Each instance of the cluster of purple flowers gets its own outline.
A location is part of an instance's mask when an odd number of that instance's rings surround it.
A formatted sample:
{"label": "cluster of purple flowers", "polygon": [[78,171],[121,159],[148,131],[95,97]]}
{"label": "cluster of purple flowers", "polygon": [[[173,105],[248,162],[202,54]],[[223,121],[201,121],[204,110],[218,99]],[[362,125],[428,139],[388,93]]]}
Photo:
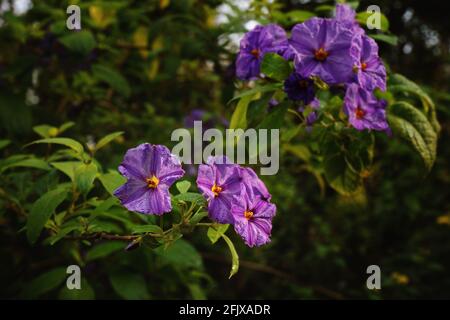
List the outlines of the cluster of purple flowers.
{"label": "cluster of purple flowers", "polygon": [[251,247],[263,245],[269,242],[272,226],[272,220],[276,213],[276,206],[270,202],[271,196],[265,185],[251,168],[242,167],[236,164],[230,163],[226,157],[211,157],[206,164],[200,165],[196,184],[208,202],[208,210],[210,218],[220,223],[230,224],[234,225],[235,230],[244,240],[247,245]]}
{"label": "cluster of purple flowers", "polygon": [[[220,223],[233,224],[236,231],[250,247],[262,245],[270,241],[270,237],[272,226],[272,220],[276,212],[276,206],[270,202],[271,196],[266,187],[251,168],[246,168],[230,163],[226,157],[215,157],[208,159],[208,163],[199,166],[197,181],[197,186],[208,202],[208,211],[211,219]],[[128,210],[148,214],[161,215],[172,210],[171,200],[169,190],[170,186],[185,174],[178,159],[164,146],[145,143],[128,150],[119,168],[120,173],[127,178],[127,182],[116,190],[114,194]]]}
{"label": "cluster of purple flowers", "polygon": [[289,99],[301,102],[301,106],[318,105],[315,96],[315,87],[312,79],[316,77],[331,86],[342,85],[347,89],[344,101],[344,111],[347,115],[352,126],[359,130],[369,129],[376,130],[388,130],[388,125],[386,119],[385,102],[376,99],[373,93],[375,89],[386,90],[386,70],[378,54],[378,47],[375,41],[366,35],[355,19],[356,12],[349,6],[345,4],[337,4],[335,18],[312,18],[300,24],[294,25],[289,40],[284,30],[276,25],[258,26],[253,30],[245,34],[241,42],[236,64],[236,72],[238,77],[243,80],[251,80],[260,77],[260,65],[265,53],[272,52],[280,55],[294,63],[295,71],[285,80],[284,89]]}

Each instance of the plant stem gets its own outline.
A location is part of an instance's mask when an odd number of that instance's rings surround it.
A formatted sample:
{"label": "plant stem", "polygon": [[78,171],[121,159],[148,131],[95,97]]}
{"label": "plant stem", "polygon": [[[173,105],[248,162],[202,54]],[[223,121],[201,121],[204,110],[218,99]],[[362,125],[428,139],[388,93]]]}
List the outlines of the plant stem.
{"label": "plant stem", "polygon": [[101,232],[99,233],[88,234],[77,236],[69,236],[65,237],[66,239],[73,240],[93,240],[102,239],[109,240],[130,241],[134,240],[142,236],[138,235],[116,235],[108,234]]}

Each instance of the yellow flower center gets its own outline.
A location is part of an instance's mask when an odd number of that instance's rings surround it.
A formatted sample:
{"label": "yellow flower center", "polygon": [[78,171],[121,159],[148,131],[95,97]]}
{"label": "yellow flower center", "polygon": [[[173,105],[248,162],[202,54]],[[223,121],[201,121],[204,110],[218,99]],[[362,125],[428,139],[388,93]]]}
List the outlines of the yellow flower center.
{"label": "yellow flower center", "polygon": [[322,47],[315,51],[314,56],[316,60],[320,61],[324,61],[328,56],[329,55],[327,51]]}
{"label": "yellow flower center", "polygon": [[158,186],[159,182],[159,179],[155,176],[154,175],[151,177],[146,179],[146,181],[148,188],[150,188],[154,189]]}
{"label": "yellow flower center", "polygon": [[254,213],[253,212],[253,211],[246,210],[244,213],[244,217],[248,220],[250,220],[252,217]]}
{"label": "yellow flower center", "polygon": [[211,189],[211,190],[213,193],[215,197],[219,196],[220,192],[222,192],[222,187],[218,186],[219,185],[214,184]]}

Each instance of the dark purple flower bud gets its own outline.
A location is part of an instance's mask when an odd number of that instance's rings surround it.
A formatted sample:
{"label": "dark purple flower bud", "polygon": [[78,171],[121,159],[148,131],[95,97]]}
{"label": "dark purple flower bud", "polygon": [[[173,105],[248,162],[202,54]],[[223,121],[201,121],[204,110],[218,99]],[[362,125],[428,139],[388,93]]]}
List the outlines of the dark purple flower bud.
{"label": "dark purple flower bud", "polygon": [[294,72],[284,81],[284,89],[289,99],[296,101],[300,101],[305,106],[311,103],[315,97],[315,93],[314,82],[310,79],[302,77],[299,73]]}
{"label": "dark purple flower bud", "polygon": [[194,126],[194,121],[203,121],[206,114],[206,111],[201,109],[193,109],[184,119],[184,126],[187,128],[193,128]]}
{"label": "dark purple flower bud", "polygon": [[126,246],[124,250],[127,251],[131,251],[137,249],[141,244],[142,240],[143,239],[139,238],[137,239],[136,239],[131,242]]}
{"label": "dark purple flower bud", "polygon": [[117,189],[114,194],[128,210],[148,214],[154,214],[159,215],[172,211],[171,201],[169,191],[170,186],[184,175],[184,171],[178,158],[174,155],[172,155],[167,147],[160,145],[152,145],[148,143],[144,143],[135,148],[129,149],[126,153],[123,161],[119,167],[119,172],[128,179],[126,183]]}
{"label": "dark purple flower bud", "polygon": [[229,126],[228,120],[222,117],[212,115],[205,110],[201,109],[193,109],[184,119],[184,126],[187,128],[194,128],[194,121],[202,121],[202,129],[205,130],[216,127],[218,125],[225,127]]}
{"label": "dark purple flower bud", "polygon": [[308,126],[312,126],[317,119],[317,114],[314,110],[313,112],[309,113],[307,117],[306,118],[306,125]]}

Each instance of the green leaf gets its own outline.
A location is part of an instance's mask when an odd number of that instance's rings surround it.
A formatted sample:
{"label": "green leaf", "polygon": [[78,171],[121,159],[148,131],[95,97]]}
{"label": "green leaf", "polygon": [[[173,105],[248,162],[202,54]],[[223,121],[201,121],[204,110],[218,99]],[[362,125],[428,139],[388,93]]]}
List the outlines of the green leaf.
{"label": "green leaf", "polygon": [[93,74],[98,80],[106,82],[108,84],[115,90],[124,96],[129,97],[131,93],[131,89],[128,82],[119,72],[115,70],[110,67],[103,65],[97,64],[92,67]]}
{"label": "green leaf", "polygon": [[145,278],[141,275],[137,273],[129,273],[117,272],[110,275],[110,281],[112,286],[114,290],[118,295],[124,299],[131,300],[141,300],[150,298],[147,287]]}
{"label": "green leaf", "polygon": [[99,179],[104,187],[110,194],[114,196],[114,194],[113,194],[115,190],[126,182],[126,178],[120,175],[119,173],[115,172],[109,172],[111,173],[104,174],[99,176]]}
{"label": "green leaf", "polygon": [[52,126],[48,125],[39,125],[33,127],[33,131],[43,138],[49,138],[56,135],[58,133],[58,129]]}
{"label": "green leaf", "polygon": [[119,131],[121,132],[116,132],[109,134],[101,139],[100,139],[96,145],[95,149],[98,150],[102,148],[124,133],[123,131]]}
{"label": "green leaf", "polygon": [[393,134],[405,139],[420,155],[424,163],[427,170],[431,170],[436,158],[437,139],[437,135],[432,126],[425,115],[420,111],[407,102],[400,101],[390,106],[388,110],[388,121],[393,132]]}
{"label": "green leaf", "polygon": [[393,46],[397,46],[398,44],[398,37],[394,35],[380,34],[371,34],[370,37],[376,40],[382,41],[389,44]]}
{"label": "green leaf", "polygon": [[239,268],[239,257],[233,243],[232,242],[225,234],[222,234],[222,238],[224,239],[228,246],[231,254],[232,260],[232,264],[230,272],[229,277],[230,278],[238,272]]}
{"label": "green leaf", "polygon": [[279,55],[275,53],[266,53],[263,58],[261,65],[261,72],[268,77],[279,81],[283,81],[288,78],[292,71],[292,69],[288,61],[283,58]]}
{"label": "green leaf", "polygon": [[184,180],[177,183],[176,186],[178,190],[181,194],[186,193],[189,189],[191,185],[190,181]]}
{"label": "green leaf", "polygon": [[437,119],[436,114],[436,108],[434,103],[430,96],[418,85],[412,81],[402,75],[398,74],[392,74],[389,79],[389,90],[398,95],[409,97],[409,96],[413,96],[419,99],[422,104],[424,112],[433,127],[434,131],[438,134],[440,131],[440,125]]}
{"label": "green leaf", "polygon": [[257,129],[278,129],[283,127],[284,119],[284,118],[289,106],[290,106],[290,102],[283,102],[279,104],[264,118],[264,119],[257,127]]}
{"label": "green leaf", "polygon": [[51,270],[43,274],[31,281],[22,294],[24,298],[29,299],[35,299],[50,291],[54,289],[60,285],[65,281],[67,276],[66,272],[66,268],[60,267]]}
{"label": "green leaf", "polygon": [[[373,13],[367,12],[361,12],[356,14],[356,19],[362,26],[366,26],[368,18],[373,15]],[[385,15],[380,12],[380,26],[382,31],[388,31],[389,29],[389,22]]]}
{"label": "green leaf", "polygon": [[38,199],[33,205],[27,221],[27,236],[30,243],[35,243],[39,236],[45,224],[50,217],[54,212],[57,207],[64,201],[67,195],[67,191],[62,189],[57,189],[48,192]]}
{"label": "green leaf", "polygon": [[93,185],[93,183],[97,174],[97,166],[93,163],[92,162],[88,164],[82,164],[75,169],[75,185],[77,186],[77,190],[81,192],[82,194],[86,194],[91,188]]}
{"label": "green leaf", "polygon": [[241,98],[238,103],[235,110],[232,115],[229,128],[232,129],[246,129],[247,125],[247,112],[248,106],[250,102],[253,98],[253,95],[248,95]]}
{"label": "green leaf", "polygon": [[[256,128],[257,130],[262,129],[278,129],[283,127],[284,119],[286,113],[290,104],[289,102],[282,102],[273,109],[261,122]],[[266,139],[266,140],[262,142],[260,141],[257,146],[256,150],[250,151],[249,155],[249,159],[257,159],[259,155],[265,153],[271,147],[270,143],[275,143],[270,141],[270,139]]]}
{"label": "green leaf", "polygon": [[335,7],[332,5],[320,5],[316,7],[315,6],[315,11],[318,12],[333,12],[334,9],[335,11]]}
{"label": "green leaf", "polygon": [[265,93],[275,91],[282,88],[283,84],[281,83],[272,83],[261,86],[256,86],[252,89],[248,90],[246,90],[242,93],[232,98],[227,104],[229,104],[234,101],[238,99],[240,99],[250,95],[253,96],[257,94],[258,93],[262,94]]}
{"label": "green leaf", "polygon": [[79,161],[68,161],[64,162],[52,162],[51,165],[68,176],[71,180],[71,181],[75,181],[75,173],[76,169],[82,165],[83,163]]}
{"label": "green leaf", "polygon": [[97,216],[108,211],[111,207],[118,203],[118,199],[115,197],[109,197],[109,198],[105,200],[98,204],[96,208],[92,211],[90,217],[89,216],[89,221],[90,221],[94,220]]}
{"label": "green leaf", "polygon": [[196,249],[188,242],[180,238],[167,248],[165,248],[162,246],[155,249],[154,248],[154,252],[167,262],[179,267],[201,269],[203,266],[202,259],[200,255]]}
{"label": "green leaf", "polygon": [[51,170],[51,168],[48,164],[48,163],[43,160],[35,158],[28,158],[30,159],[26,159],[18,161],[2,167],[1,171],[6,171],[4,170],[16,167],[26,167],[39,169],[46,170],[46,171]]}
{"label": "green leaf", "polygon": [[155,225],[137,225],[131,229],[133,234],[148,233],[162,233],[163,231],[159,226]]}
{"label": "green leaf", "polygon": [[101,243],[89,250],[86,256],[86,261],[90,262],[91,261],[106,257],[115,252],[121,250],[123,250],[125,246],[123,242],[121,241],[111,241],[107,242]]}
{"label": "green leaf", "polygon": [[204,211],[199,211],[193,215],[189,222],[190,222],[191,225],[194,225],[198,223],[204,218],[208,216],[208,213]]}
{"label": "green leaf", "polygon": [[61,300],[94,300],[95,298],[95,293],[93,289],[86,279],[82,278],[81,281],[81,289],[75,289],[69,290],[65,285],[60,291],[58,297]]}
{"label": "green leaf", "polygon": [[311,152],[309,148],[305,145],[301,144],[293,145],[295,144],[288,144],[284,146],[285,150],[291,153],[307,163],[310,161],[311,157]]}
{"label": "green leaf", "polygon": [[212,244],[216,243],[221,236],[226,232],[229,226],[229,224],[219,224],[219,225],[212,227],[208,228],[207,235]]}
{"label": "green leaf", "polygon": [[77,222],[76,224],[72,224],[65,226],[59,230],[59,232],[55,235],[48,238],[47,238],[45,242],[51,244],[49,245],[54,245],[55,243],[59,241],[71,232],[82,228],[81,227]]}
{"label": "green leaf", "polygon": [[327,157],[324,161],[324,169],[325,177],[332,188],[341,194],[347,196],[352,194],[357,191],[362,184],[362,180],[358,172],[351,167],[343,154],[337,154]]}
{"label": "green leaf", "polygon": [[56,144],[63,145],[72,149],[78,153],[80,154],[83,153],[84,149],[82,145],[78,142],[72,139],[68,138],[46,138],[48,139],[43,139],[35,141],[27,145],[28,146],[34,144],[40,144],[44,143],[49,144]]}
{"label": "green leaf", "polygon": [[59,134],[64,132],[70,128],[75,125],[75,123],[70,121],[71,122],[67,122],[61,125],[58,130],[59,132]]}
{"label": "green leaf", "polygon": [[203,203],[205,202],[205,200],[202,195],[201,195],[197,193],[185,192],[187,193],[182,193],[175,196],[173,196],[173,200],[176,201],[194,202]]}
{"label": "green leaf", "polygon": [[202,287],[197,283],[190,283],[186,285],[188,286],[188,287],[192,297],[195,300],[206,300],[207,298]]}
{"label": "green leaf", "polygon": [[315,16],[315,14],[311,12],[302,10],[293,10],[286,13],[286,17],[288,18],[290,23],[293,24],[300,23],[305,21]]}
{"label": "green leaf", "polygon": [[67,48],[72,51],[80,54],[85,55],[89,54],[97,45],[96,41],[94,37],[90,31],[81,31],[77,32],[70,32],[69,34],[59,38],[59,41]]}
{"label": "green leaf", "polygon": [[1,140],[0,141],[0,150],[4,148],[10,144],[12,142],[9,140],[3,139]]}

